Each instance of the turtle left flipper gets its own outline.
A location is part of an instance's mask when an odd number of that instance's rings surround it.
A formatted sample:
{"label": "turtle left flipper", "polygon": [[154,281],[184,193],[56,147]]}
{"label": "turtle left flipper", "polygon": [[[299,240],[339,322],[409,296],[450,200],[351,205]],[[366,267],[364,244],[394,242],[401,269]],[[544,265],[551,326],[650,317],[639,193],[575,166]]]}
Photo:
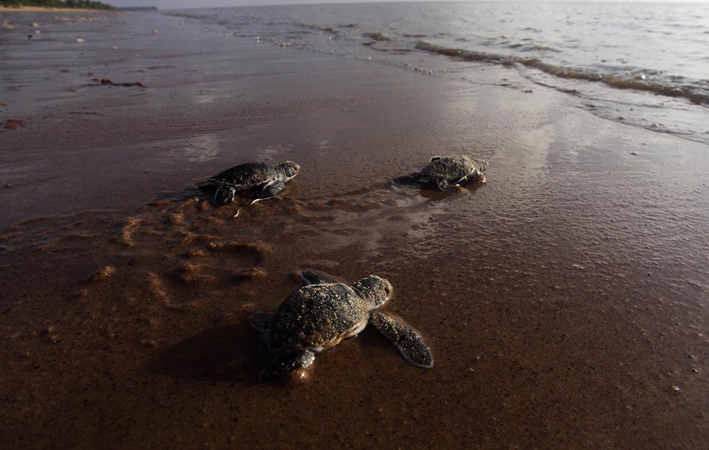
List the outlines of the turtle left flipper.
{"label": "turtle left flipper", "polygon": [[259,311],[253,317],[249,325],[255,330],[263,334],[268,334],[268,329],[273,318],[273,314],[270,314]]}
{"label": "turtle left flipper", "polygon": [[393,314],[376,311],[371,311],[369,322],[395,345],[409,362],[417,366],[427,368],[433,367],[433,358],[430,349],[418,332],[399,317]]}
{"label": "turtle left flipper", "polygon": [[305,270],[300,273],[301,278],[307,285],[316,284],[333,283],[333,280],[322,274],[313,270]]}
{"label": "turtle left flipper", "polygon": [[435,182],[437,186],[440,191],[445,192],[455,190],[455,185],[453,185],[449,184],[447,180],[439,177],[435,179]]}

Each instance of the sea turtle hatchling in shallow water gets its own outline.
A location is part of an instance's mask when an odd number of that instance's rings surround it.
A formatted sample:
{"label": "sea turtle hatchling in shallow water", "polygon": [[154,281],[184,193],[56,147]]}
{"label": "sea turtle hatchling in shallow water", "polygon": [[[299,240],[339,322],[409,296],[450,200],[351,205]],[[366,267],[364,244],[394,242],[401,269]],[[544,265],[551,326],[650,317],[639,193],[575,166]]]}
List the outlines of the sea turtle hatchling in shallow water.
{"label": "sea turtle hatchling in shallow water", "polygon": [[485,175],[482,173],[488,168],[488,163],[480,159],[476,159],[463,155],[458,155],[454,156],[436,156],[430,159],[430,163],[419,172],[412,174],[405,178],[405,183],[413,185],[435,183],[439,190],[444,191],[449,191],[454,190],[456,186],[473,182],[485,182]]}
{"label": "sea turtle hatchling in shallow water", "polygon": [[374,310],[387,303],[394,289],[387,280],[373,274],[352,284],[334,283],[322,275],[311,271],[303,271],[300,276],[309,284],[289,295],[273,315],[258,313],[252,321],[252,327],[258,331],[275,357],[270,368],[261,372],[260,381],[268,381],[281,377],[293,370],[310,366],[318,352],[336,345],[343,340],[357,335],[370,323],[396,346],[407,360],[418,367],[432,368],[433,359],[429,348],[419,333],[396,315]]}
{"label": "sea turtle hatchling in shallow water", "polygon": [[261,163],[247,163],[235,166],[212,177],[201,187],[206,188],[217,188],[213,201],[216,206],[222,206],[232,202],[237,192],[260,188],[255,201],[261,200],[273,197],[285,189],[285,182],[295,177],[300,172],[300,166],[293,162],[288,161],[279,164]]}

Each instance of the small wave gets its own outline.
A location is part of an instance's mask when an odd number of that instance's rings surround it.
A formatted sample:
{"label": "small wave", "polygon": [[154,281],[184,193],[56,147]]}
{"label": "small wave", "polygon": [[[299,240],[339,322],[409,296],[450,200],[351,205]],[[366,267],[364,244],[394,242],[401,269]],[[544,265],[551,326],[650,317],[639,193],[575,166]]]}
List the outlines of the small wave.
{"label": "small wave", "polygon": [[536,45],[516,44],[512,44],[505,47],[512,49],[524,52],[550,52],[561,53],[561,51],[548,46]]}
{"label": "small wave", "polygon": [[338,31],[331,27],[325,27],[315,24],[310,24],[300,23],[299,26],[309,28],[313,30],[323,31],[324,32],[332,34],[338,34]]}
{"label": "small wave", "polygon": [[677,98],[681,97],[687,99],[693,103],[701,105],[709,105],[709,94],[698,92],[690,86],[674,86],[632,77],[628,78],[619,75],[594,72],[581,69],[558,66],[544,62],[537,58],[527,58],[515,56],[510,56],[437,46],[420,40],[415,49],[456,58],[466,61],[485,62],[504,65],[518,64],[537,69],[554,76],[566,79],[575,79],[603,83],[612,88],[645,91],[664,96]]}
{"label": "small wave", "polygon": [[391,40],[391,39],[380,32],[369,32],[367,33],[363,33],[363,37],[369,38],[379,42],[387,41]]}

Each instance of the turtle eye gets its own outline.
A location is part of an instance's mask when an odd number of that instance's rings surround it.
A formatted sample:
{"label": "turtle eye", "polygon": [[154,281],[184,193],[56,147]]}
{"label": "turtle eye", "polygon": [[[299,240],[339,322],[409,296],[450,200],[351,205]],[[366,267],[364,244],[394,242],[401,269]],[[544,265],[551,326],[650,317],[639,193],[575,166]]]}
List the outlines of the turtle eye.
{"label": "turtle eye", "polygon": [[299,172],[300,170],[300,166],[293,162],[289,161],[285,163],[284,163],[282,167],[284,167],[284,171],[288,177],[292,178],[296,176]]}

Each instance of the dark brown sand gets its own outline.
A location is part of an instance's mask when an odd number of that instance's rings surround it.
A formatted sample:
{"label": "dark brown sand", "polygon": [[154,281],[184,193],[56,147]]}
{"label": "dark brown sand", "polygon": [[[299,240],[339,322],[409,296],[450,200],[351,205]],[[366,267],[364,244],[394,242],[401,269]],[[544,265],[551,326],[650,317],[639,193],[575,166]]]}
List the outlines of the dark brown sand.
{"label": "dark brown sand", "polygon": [[[0,33],[1,120],[22,119],[26,126],[0,133],[0,227],[0,447],[4,449],[140,448],[705,448],[709,439],[708,319],[709,153],[705,145],[597,119],[561,94],[535,87],[533,93],[416,74],[390,66],[262,45],[207,33],[181,18],[110,14],[93,21],[48,22],[40,40],[27,42],[21,27]],[[391,280],[395,294],[388,307],[420,330],[432,347],[436,366],[429,371],[409,365],[383,337],[370,329],[317,357],[312,369],[279,382],[259,385],[258,374],[270,361],[247,324],[254,312],[272,310],[300,284],[294,273],[309,266],[352,281],[374,272]],[[249,160],[298,162],[304,168],[278,200],[215,209],[195,185],[221,170]],[[489,160],[487,184],[449,194],[393,186],[388,180],[421,168],[432,155],[458,152]],[[93,78],[145,83],[149,88],[94,85]],[[27,24],[38,18],[15,13],[10,20]]]}

